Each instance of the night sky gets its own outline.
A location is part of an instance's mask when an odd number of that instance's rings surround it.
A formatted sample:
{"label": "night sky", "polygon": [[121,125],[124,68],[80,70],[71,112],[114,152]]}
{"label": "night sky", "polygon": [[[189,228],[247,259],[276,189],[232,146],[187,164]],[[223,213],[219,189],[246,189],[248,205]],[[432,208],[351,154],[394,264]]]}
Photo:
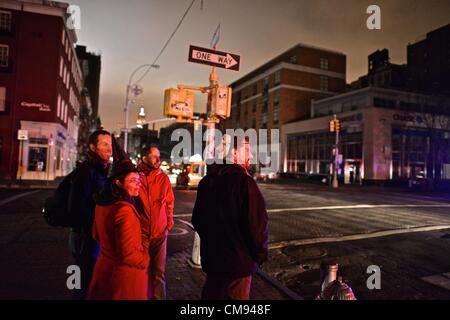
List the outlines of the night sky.
{"label": "night sky", "polygon": [[[392,63],[406,63],[406,45],[425,37],[426,33],[450,22],[450,0],[417,1],[405,0],[386,0],[380,1],[350,0],[204,0],[201,11],[201,1],[197,0],[177,33],[158,62],[160,69],[151,70],[141,84],[145,90],[141,100],[146,108],[147,120],[163,118],[162,111],[164,89],[183,84],[207,86],[210,68],[187,61],[189,44],[208,47],[217,25],[221,22],[221,38],[217,49],[241,55],[241,72],[219,70],[219,78],[222,83],[229,84],[279,54],[299,43],[317,46],[345,53],[347,57],[347,83],[351,82],[367,72],[367,55],[378,49],[389,48]],[[88,50],[102,55],[102,68],[100,98],[100,115],[105,128],[117,132],[123,125],[123,109],[126,85],[133,70],[141,64],[152,63],[192,0],[73,0],[67,2],[81,6],[81,30],[77,30],[78,44],[86,45]],[[381,6],[382,30],[368,30],[366,26],[366,9],[371,3]],[[130,112],[130,124],[134,124],[138,111],[137,107]],[[196,111],[205,111],[199,97]]]}

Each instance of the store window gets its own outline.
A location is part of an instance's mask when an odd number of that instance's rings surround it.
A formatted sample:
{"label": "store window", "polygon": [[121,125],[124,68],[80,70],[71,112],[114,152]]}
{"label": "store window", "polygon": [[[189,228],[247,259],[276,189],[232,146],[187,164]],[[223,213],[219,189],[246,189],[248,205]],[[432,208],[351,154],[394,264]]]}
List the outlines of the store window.
{"label": "store window", "polygon": [[45,172],[46,170],[47,158],[47,148],[45,147],[29,147],[28,158],[28,171],[41,172]]}

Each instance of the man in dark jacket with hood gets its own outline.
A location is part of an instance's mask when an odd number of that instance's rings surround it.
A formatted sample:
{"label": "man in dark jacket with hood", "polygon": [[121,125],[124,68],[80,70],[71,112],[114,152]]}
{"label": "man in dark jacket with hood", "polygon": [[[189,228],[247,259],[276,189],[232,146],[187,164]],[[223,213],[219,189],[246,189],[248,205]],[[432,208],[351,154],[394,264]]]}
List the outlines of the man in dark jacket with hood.
{"label": "man in dark jacket with hood", "polygon": [[209,166],[207,175],[200,182],[192,218],[192,222],[201,239],[201,247],[202,269],[208,276],[202,292],[202,299],[216,299],[220,300],[229,299],[249,300],[252,276],[267,258],[268,252],[267,246],[268,240],[268,217],[264,198],[253,178],[248,173],[249,164],[251,157],[248,141],[238,147],[235,139],[232,152],[234,164],[217,164]]}
{"label": "man in dark jacket with hood", "polygon": [[69,213],[72,223],[72,227],[69,239],[69,245],[75,260],[75,264],[80,267],[81,273],[81,289],[75,289],[73,299],[85,299],[89,286],[95,263],[99,254],[99,243],[93,239],[92,232],[92,228],[94,220],[95,204],[93,197],[94,193],[99,193],[103,190],[108,174],[108,163],[112,154],[112,138],[109,132],[102,130],[98,130],[91,134],[88,141],[89,145],[88,160],[82,163],[77,167],[73,177],[71,191],[69,197]]}

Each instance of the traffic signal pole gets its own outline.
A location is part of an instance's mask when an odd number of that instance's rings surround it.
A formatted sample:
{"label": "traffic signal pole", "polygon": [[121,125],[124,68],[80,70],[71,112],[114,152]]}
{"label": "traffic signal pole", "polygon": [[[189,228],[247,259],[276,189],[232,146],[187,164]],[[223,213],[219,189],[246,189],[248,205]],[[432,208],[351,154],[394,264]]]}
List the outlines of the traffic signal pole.
{"label": "traffic signal pole", "polygon": [[335,137],[335,141],[334,168],[334,174],[332,186],[333,188],[337,188],[339,187],[338,178],[338,167],[339,147],[339,130],[340,130],[338,122],[336,115],[335,114],[333,119],[334,125]]}

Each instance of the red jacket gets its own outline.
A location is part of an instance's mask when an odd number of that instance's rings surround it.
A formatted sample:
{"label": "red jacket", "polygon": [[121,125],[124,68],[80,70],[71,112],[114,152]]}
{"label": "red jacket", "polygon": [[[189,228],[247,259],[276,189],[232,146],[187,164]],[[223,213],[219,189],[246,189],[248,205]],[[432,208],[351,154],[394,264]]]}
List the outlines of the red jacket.
{"label": "red jacket", "polygon": [[109,205],[103,206],[97,205],[95,211],[95,218],[93,230],[93,239],[100,241],[100,256],[96,263],[88,294],[87,299],[102,300],[147,300],[147,296],[148,276],[147,269],[149,262],[148,250],[144,250],[142,243],[141,228],[137,211],[131,203],[124,201],[119,201]]}
{"label": "red jacket", "polygon": [[166,229],[170,231],[173,226],[174,195],[169,177],[160,169],[151,170],[147,165],[141,164],[138,168],[144,171],[139,198],[136,205],[141,216],[141,219],[143,226],[144,237],[156,238],[162,235],[166,230]]}

